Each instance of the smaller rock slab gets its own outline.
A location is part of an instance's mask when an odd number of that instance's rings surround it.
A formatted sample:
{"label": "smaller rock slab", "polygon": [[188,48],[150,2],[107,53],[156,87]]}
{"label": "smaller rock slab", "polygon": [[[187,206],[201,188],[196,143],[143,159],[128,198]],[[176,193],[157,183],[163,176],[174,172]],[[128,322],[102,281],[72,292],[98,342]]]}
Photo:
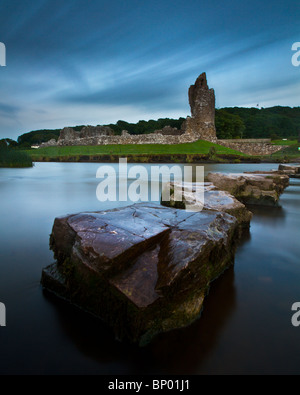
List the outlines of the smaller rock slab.
{"label": "smaller rock slab", "polygon": [[288,175],[292,178],[300,178],[300,165],[292,165],[280,164],[278,170],[283,172]]}
{"label": "smaller rock slab", "polygon": [[240,201],[245,204],[255,205],[278,206],[278,203],[280,196],[289,183],[289,178],[287,175],[273,174],[269,172],[265,174],[261,173],[232,173],[228,174],[224,173],[209,173],[207,176],[208,181],[213,183],[218,189],[227,191],[234,196]]}
{"label": "smaller rock slab", "polygon": [[191,183],[185,182],[181,183],[171,182],[166,184],[165,185],[162,194],[162,199],[169,191],[170,197],[168,200],[162,200],[162,205],[169,207],[181,208],[186,210],[195,211],[208,210],[225,212],[236,217],[241,228],[249,228],[252,217],[252,213],[247,209],[245,205],[238,200],[227,191],[218,190],[214,184],[209,182],[201,183]]}

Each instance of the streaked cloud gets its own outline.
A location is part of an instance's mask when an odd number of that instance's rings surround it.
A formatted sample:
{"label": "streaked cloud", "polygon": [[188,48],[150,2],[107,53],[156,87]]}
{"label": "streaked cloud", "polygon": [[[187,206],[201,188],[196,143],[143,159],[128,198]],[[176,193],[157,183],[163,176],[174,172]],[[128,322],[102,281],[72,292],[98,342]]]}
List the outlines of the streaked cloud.
{"label": "streaked cloud", "polygon": [[257,0],[246,2],[231,0],[225,3],[216,0],[204,1],[163,0],[159,1],[117,0],[90,2],[80,0],[64,3],[54,0],[2,0],[0,4],[0,40],[7,46],[7,67],[0,69],[0,137],[16,137],[22,133],[40,128],[58,128],[68,125],[109,123],[122,119],[133,122],[143,119],[185,116],[189,114],[187,95],[188,88],[202,71],[206,71],[209,85],[215,89],[218,107],[232,106],[279,105],[299,106],[300,69],[291,65],[291,44],[300,39],[298,33],[300,5],[291,0],[262,3]]}

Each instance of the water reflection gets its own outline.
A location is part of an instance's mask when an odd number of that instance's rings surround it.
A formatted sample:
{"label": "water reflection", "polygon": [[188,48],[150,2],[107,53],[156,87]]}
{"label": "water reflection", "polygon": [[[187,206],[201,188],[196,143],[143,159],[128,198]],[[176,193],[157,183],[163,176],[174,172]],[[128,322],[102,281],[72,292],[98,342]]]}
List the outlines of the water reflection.
{"label": "water reflection", "polygon": [[188,327],[158,335],[151,344],[143,348],[116,341],[109,327],[98,319],[80,310],[66,302],[59,300],[49,292],[45,291],[43,293],[47,302],[55,306],[58,322],[65,334],[83,354],[101,364],[112,363],[116,360],[126,362],[128,372],[132,374],[155,374],[159,373],[172,374],[195,374],[201,366],[217,344],[219,335],[236,306],[236,292],[234,282],[234,267],[232,266],[223,273],[222,277],[213,282],[208,295],[205,300],[201,318]]}
{"label": "water reflection", "polygon": [[187,328],[160,335],[151,347],[155,362],[165,374],[193,374],[197,373],[205,362],[207,357],[212,353],[218,343],[219,336],[236,307],[236,296],[234,267],[230,267],[221,277],[213,282],[208,295],[204,303],[202,314],[200,319]]}
{"label": "water reflection", "polygon": [[286,213],[285,209],[281,206],[275,207],[264,207],[258,206],[250,205],[246,207],[252,212],[256,219],[260,218],[262,222],[263,221],[268,221],[275,225],[283,225],[285,221]]}
{"label": "water reflection", "polygon": [[87,313],[65,301],[59,299],[46,290],[43,290],[43,295],[47,303],[51,304],[55,309],[57,320],[66,337],[71,340],[82,353],[88,357],[93,359],[102,365],[103,364],[112,363],[116,361],[128,361],[128,358],[134,360],[140,351],[139,347],[132,346],[125,343],[120,342],[115,339],[111,330],[107,325],[97,318]]}

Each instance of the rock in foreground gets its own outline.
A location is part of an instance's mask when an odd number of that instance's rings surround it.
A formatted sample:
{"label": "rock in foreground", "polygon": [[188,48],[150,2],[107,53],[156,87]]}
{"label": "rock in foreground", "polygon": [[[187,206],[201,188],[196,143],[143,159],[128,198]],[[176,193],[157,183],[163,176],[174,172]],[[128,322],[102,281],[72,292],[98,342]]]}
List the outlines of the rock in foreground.
{"label": "rock in foreground", "polygon": [[233,263],[238,225],[234,217],[222,212],[205,211],[193,213],[182,210],[150,204],[138,204],[128,207],[107,211],[91,213],[83,213],[55,219],[50,244],[57,262],[43,270],[41,284],[47,289],[101,318],[111,326],[118,339],[146,345],[155,334],[186,326],[199,317],[210,282],[220,275],[227,267]]}
{"label": "rock in foreground", "polygon": [[232,173],[228,174],[222,173],[209,173],[207,177],[208,181],[213,183],[218,189],[227,191],[240,201],[245,204],[272,206],[277,206],[280,196],[289,184],[289,176],[287,175],[269,172],[270,173]]}

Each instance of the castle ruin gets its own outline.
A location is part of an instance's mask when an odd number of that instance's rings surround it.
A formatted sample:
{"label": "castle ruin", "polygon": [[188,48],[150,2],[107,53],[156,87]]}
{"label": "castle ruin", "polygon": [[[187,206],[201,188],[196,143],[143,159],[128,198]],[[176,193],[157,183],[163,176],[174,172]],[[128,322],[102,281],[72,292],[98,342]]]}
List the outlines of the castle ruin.
{"label": "castle ruin", "polygon": [[105,126],[85,126],[79,131],[74,130],[73,128],[67,127],[61,130],[58,140],[51,140],[46,143],[42,143],[40,147],[57,146],[107,145],[138,144],[174,144],[191,143],[200,140],[210,141],[249,155],[269,155],[283,148],[282,146],[276,146],[271,144],[271,140],[262,139],[248,140],[239,139],[235,140],[217,140],[215,121],[215,94],[214,89],[209,88],[207,82],[206,73],[201,73],[194,83],[196,84],[190,86],[188,93],[189,102],[191,110],[191,116],[188,116],[181,126],[181,130],[167,126],[160,130],[157,130],[152,133],[132,135],[125,130],[123,130],[121,135],[115,135],[113,130],[109,127]]}
{"label": "castle ruin", "polygon": [[121,136],[115,135],[113,130],[109,127],[105,126],[84,126],[81,131],[77,131],[69,127],[62,128],[57,143],[54,139],[42,144],[43,147],[47,146],[92,145],[125,144],[176,144],[192,142],[199,140],[217,141],[215,125],[215,97],[214,90],[209,88],[207,84],[206,74],[202,73],[197,79],[194,85],[189,88],[189,101],[191,109],[191,116],[186,119],[180,130],[166,126],[161,130],[157,130],[153,133],[147,134],[130,135],[127,131],[123,131]]}
{"label": "castle ruin", "polygon": [[197,79],[194,85],[190,86],[188,94],[191,111],[191,117],[188,116],[183,126],[185,133],[199,139],[215,142],[217,141],[215,123],[215,94],[214,89],[209,89],[207,84],[206,73],[202,73]]}

